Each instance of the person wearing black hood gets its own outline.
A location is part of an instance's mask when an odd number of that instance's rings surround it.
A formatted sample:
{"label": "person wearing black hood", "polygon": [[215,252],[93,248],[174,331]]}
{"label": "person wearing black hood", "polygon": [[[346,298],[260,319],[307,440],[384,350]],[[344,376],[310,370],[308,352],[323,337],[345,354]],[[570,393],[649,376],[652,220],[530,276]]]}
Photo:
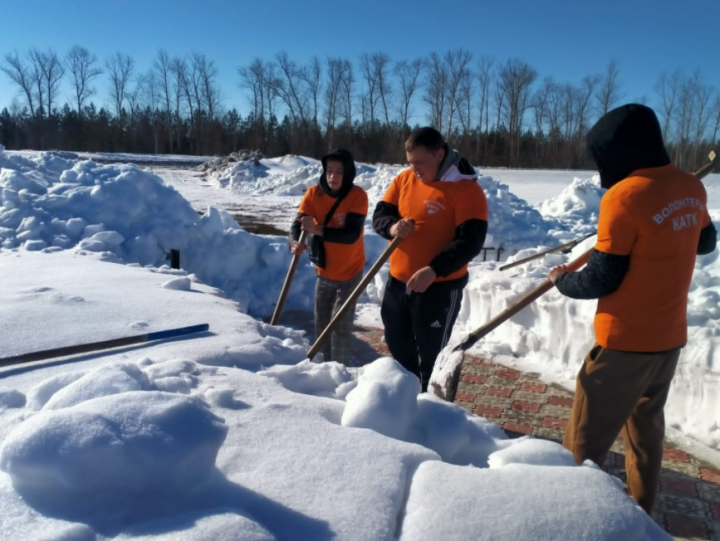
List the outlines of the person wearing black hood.
{"label": "person wearing black hood", "polygon": [[687,301],[696,255],[711,253],[717,245],[716,232],[706,208],[707,195],[702,182],[693,175],[678,169],[672,164],[663,142],[660,126],[654,111],[644,105],[628,104],[611,111],[598,120],[587,136],[588,148],[597,165],[602,187],[608,190],[601,200],[596,244],[584,270],[570,273],[565,265],[553,268],[548,276],[562,294],[575,299],[598,299],[595,321],[595,341],[578,373],[573,407],[562,444],[572,452],[577,463],[589,459],[601,466],[621,430],[625,444],[628,494],[650,515],[653,509],[662,462],[664,430],[664,407],[681,351],[687,340]]}
{"label": "person wearing black hood", "polygon": [[[307,246],[298,242],[301,230],[310,234],[309,253],[311,261],[316,265],[318,274],[315,295],[315,329],[319,336],[362,279],[365,257],[363,234],[365,220],[368,210],[368,197],[364,190],[353,184],[357,171],[351,153],[343,148],[322,157],[323,172],[317,185],[308,189],[300,205],[299,211],[290,231],[290,249],[293,254],[302,254]],[[341,320],[321,350],[325,361],[333,360],[348,365],[351,345],[353,320],[355,311],[353,306]]]}

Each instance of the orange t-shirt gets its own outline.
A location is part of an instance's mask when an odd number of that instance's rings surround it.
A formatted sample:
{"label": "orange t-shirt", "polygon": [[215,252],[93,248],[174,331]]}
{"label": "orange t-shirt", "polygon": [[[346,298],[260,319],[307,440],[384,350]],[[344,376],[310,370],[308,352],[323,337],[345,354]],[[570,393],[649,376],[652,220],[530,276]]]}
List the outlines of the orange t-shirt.
{"label": "orange t-shirt", "polygon": [[[346,281],[362,272],[365,265],[364,232],[354,244],[345,244],[324,241],[325,257],[325,268],[316,268],[319,275],[334,281]],[[300,205],[299,212],[314,218],[316,224],[323,225],[326,217],[331,208],[335,203],[337,199],[328,195],[318,186],[314,186],[308,189]],[[346,213],[354,213],[366,216],[368,211],[368,198],[366,192],[359,187],[353,186],[350,191],[337,208],[328,226],[334,228],[340,228],[344,226]]]}
{"label": "orange t-shirt", "polygon": [[[456,228],[469,219],[488,220],[488,207],[484,192],[477,181],[465,179],[453,181],[437,181],[427,185],[416,177],[410,168],[399,174],[393,181],[384,195],[383,201],[398,206],[401,218],[415,220],[415,232],[399,244],[390,257],[390,274],[400,281],[408,281],[415,272],[428,265],[454,239]],[[447,276],[435,278],[436,282],[453,280],[461,278],[467,273],[467,264],[457,271]]]}
{"label": "orange t-shirt", "polygon": [[611,294],[599,299],[595,321],[596,340],[602,347],[624,351],[649,352],[663,351],[683,346],[687,340],[687,298],[693,272],[700,233],[711,222],[706,208],[707,196],[702,182],[692,174],[679,170],[672,165],[635,171],[632,176],[615,185],[602,198],[600,209],[596,250],[610,254],[631,256],[629,268],[619,288]]}

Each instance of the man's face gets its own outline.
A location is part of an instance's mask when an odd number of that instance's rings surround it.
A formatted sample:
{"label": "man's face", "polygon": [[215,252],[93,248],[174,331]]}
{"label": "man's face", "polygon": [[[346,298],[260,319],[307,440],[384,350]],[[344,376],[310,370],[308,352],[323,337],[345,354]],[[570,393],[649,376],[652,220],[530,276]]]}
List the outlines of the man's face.
{"label": "man's face", "polygon": [[326,167],[326,177],[328,184],[332,190],[336,191],[342,187],[343,179],[343,172],[344,170],[342,162],[333,160],[328,160]]}
{"label": "man's face", "polygon": [[406,157],[414,174],[424,183],[431,183],[435,181],[439,170],[440,165],[445,156],[444,150],[440,149],[433,151],[429,150],[424,147],[417,147],[410,151],[406,151]]}

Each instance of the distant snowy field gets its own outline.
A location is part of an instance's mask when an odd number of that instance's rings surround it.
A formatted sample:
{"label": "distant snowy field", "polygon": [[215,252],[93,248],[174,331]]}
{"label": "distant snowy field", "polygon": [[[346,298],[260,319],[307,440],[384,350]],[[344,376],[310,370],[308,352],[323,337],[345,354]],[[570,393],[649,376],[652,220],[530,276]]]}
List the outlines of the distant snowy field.
{"label": "distant snowy field", "polygon": [[[381,359],[361,370],[304,361],[311,338],[300,332],[259,322],[257,318],[271,313],[290,261],[285,238],[253,236],[240,228],[226,211],[241,206],[289,224],[304,190],[318,180],[318,161],[297,157],[262,161],[260,167],[240,163],[202,180],[197,171],[160,166],[104,165],[66,155],[0,151],[0,332],[3,356],[208,322],[209,333],[77,358],[0,369],[0,538],[62,541],[118,539],[536,539],[670,539],[625,496],[618,482],[590,465],[576,466],[560,445],[528,438],[509,440],[493,423],[417,393],[417,382],[390,359]],[[593,230],[602,191],[591,173],[479,169],[491,212],[490,244],[504,247],[503,259],[521,257]],[[698,259],[689,304],[690,343],[683,353],[667,410],[668,422],[717,461],[720,448],[720,363],[715,353],[720,342],[720,262],[717,252]],[[553,291],[487,337],[479,347],[498,361],[542,373],[543,377],[569,386],[592,338],[593,302],[570,301]],[[474,261],[454,339],[477,327],[545,278],[548,268],[593,245],[590,238],[572,254],[554,256],[501,273],[496,262]],[[376,202],[401,166],[360,165],[358,181]],[[287,308],[310,309],[315,276],[305,259],[294,281]],[[388,275],[384,268],[362,298],[359,320],[377,324],[377,306]],[[386,245],[367,225],[366,236],[368,267]],[[180,249],[183,271],[168,269],[166,258],[170,249]],[[716,198],[720,177],[706,180],[710,197]],[[714,219],[720,220],[720,201],[713,199]],[[504,520],[512,506],[513,521]]]}

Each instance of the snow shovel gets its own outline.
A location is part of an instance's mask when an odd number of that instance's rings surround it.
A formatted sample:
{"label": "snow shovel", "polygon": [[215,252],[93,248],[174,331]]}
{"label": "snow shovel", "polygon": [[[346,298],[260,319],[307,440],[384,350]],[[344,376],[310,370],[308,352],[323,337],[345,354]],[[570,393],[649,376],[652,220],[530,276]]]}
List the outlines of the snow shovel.
{"label": "snow shovel", "polygon": [[[295,254],[293,257],[282,289],[272,317],[270,321],[270,325],[275,325],[279,322],[282,311],[291,287],[292,281],[302,254]],[[305,242],[306,232],[302,231],[298,240],[301,244]]]}
{"label": "snow shovel", "polygon": [[[547,279],[539,285],[485,324],[469,334],[463,341],[454,346],[447,346],[438,356],[429,382],[428,393],[453,403],[459,382],[464,358],[464,352],[475,344],[481,339],[524,308],[552,289],[555,285]],[[700,180],[720,166],[720,161],[712,151],[709,156],[710,162],[694,173]],[[575,271],[584,265],[588,259],[591,251],[590,249],[568,265],[571,271]]]}
{"label": "snow shovel", "polygon": [[323,344],[331,335],[340,320],[363,292],[369,283],[374,277],[403,239],[399,237],[395,237],[391,243],[386,248],[355,289],[338,311],[310,349],[307,354],[308,359],[313,359],[320,349]]}
{"label": "snow shovel", "polygon": [[[547,279],[533,289],[492,319],[466,336],[458,345],[446,347],[437,357],[428,386],[428,393],[450,402],[454,401],[461,373],[464,357],[464,352],[478,342],[479,340],[553,288],[554,284]],[[571,271],[577,270],[587,262],[590,254],[590,249],[568,265]]]}
{"label": "snow shovel", "polygon": [[539,259],[545,255],[558,252],[568,252],[585,240],[597,234],[598,233],[594,232],[559,246],[544,251],[520,260],[502,266],[497,270],[503,271],[520,265],[527,262]]}
{"label": "snow shovel", "polygon": [[9,357],[0,358],[0,367],[13,365],[59,357],[63,357],[83,353],[132,345],[146,342],[183,336],[209,330],[209,324],[196,325],[160,331],[127,337],[71,346],[64,347],[30,353]]}

